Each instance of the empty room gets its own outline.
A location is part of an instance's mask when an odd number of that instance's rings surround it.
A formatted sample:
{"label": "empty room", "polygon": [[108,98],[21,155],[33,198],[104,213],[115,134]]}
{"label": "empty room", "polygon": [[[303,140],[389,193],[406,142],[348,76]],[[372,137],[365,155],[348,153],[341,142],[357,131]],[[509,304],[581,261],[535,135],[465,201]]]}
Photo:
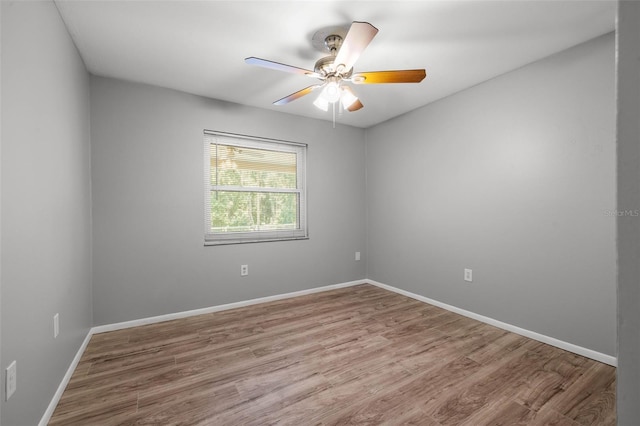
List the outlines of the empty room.
{"label": "empty room", "polygon": [[640,423],[640,127],[640,4],[632,1],[165,1],[3,0],[0,4],[0,307],[1,425],[430,425],[635,425]]}

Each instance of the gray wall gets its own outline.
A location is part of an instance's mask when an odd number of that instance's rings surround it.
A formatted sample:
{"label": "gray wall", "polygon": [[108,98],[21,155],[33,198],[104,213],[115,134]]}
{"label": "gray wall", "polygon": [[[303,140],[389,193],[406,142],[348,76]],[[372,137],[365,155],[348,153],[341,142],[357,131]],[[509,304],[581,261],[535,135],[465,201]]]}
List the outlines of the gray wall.
{"label": "gray wall", "polygon": [[[640,115],[640,64],[637,59],[640,55],[640,3],[633,1],[621,1],[619,5],[618,33],[617,44],[618,53],[617,122],[618,208],[621,212],[640,210],[640,130],[637,119]],[[640,368],[639,364],[640,356],[640,218],[633,216],[621,216],[618,220],[617,232],[618,262],[618,353],[617,396],[618,426],[629,426],[638,424],[640,417]]]}
{"label": "gray wall", "polygon": [[[609,34],[496,78],[415,111],[367,130],[368,278],[615,357],[616,333],[616,292],[615,217],[606,214],[615,208],[615,154],[614,35]],[[463,268],[473,268],[474,283],[463,282]]]}
{"label": "gray wall", "polygon": [[[92,153],[94,324],[99,325],[188,310],[365,278],[365,207],[364,130],[338,125],[333,130],[331,123],[217,101],[161,88],[92,76],[91,127]],[[208,247],[203,246],[203,128],[308,143],[308,208],[309,240],[259,243]],[[249,264],[249,277],[240,277],[240,264]],[[354,261],[354,251],[363,251],[363,261]]]}
{"label": "gray wall", "polygon": [[[52,2],[3,2],[2,7],[2,176],[1,248],[2,254],[2,371],[13,360],[17,360],[17,391],[7,403],[2,385],[2,424],[9,426],[37,424],[91,326],[91,271],[89,79],[82,62]],[[61,332],[57,339],[53,339],[53,316],[59,312]]]}

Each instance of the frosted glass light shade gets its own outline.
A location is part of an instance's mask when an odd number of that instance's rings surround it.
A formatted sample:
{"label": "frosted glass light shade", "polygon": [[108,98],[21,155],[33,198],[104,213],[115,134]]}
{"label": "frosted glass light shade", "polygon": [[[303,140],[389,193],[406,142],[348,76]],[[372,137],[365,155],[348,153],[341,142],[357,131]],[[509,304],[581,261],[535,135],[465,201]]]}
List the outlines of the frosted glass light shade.
{"label": "frosted glass light shade", "polygon": [[324,111],[328,111],[328,107],[329,103],[321,93],[313,103],[316,107]]}

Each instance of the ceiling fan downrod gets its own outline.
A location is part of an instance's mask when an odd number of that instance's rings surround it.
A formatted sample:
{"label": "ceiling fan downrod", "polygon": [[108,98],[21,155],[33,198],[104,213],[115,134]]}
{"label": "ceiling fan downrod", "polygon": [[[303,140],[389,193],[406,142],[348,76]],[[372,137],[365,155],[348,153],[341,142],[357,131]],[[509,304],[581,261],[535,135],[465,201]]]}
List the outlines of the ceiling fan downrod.
{"label": "ceiling fan downrod", "polygon": [[325,45],[331,55],[335,57],[337,53],[342,45],[343,39],[341,36],[337,35],[333,34],[335,35],[330,35],[325,38]]}

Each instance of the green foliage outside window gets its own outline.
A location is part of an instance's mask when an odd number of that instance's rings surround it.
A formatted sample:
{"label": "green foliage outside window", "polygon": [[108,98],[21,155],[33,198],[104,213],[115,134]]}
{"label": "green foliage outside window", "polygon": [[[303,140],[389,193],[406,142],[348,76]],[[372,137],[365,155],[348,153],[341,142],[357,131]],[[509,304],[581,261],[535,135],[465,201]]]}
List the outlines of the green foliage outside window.
{"label": "green foliage outside window", "polygon": [[221,145],[211,145],[211,183],[220,189],[211,191],[211,231],[216,232],[243,232],[261,230],[296,229],[298,213],[299,196],[297,192],[282,192],[287,189],[297,188],[296,155],[292,153],[243,148]]}

